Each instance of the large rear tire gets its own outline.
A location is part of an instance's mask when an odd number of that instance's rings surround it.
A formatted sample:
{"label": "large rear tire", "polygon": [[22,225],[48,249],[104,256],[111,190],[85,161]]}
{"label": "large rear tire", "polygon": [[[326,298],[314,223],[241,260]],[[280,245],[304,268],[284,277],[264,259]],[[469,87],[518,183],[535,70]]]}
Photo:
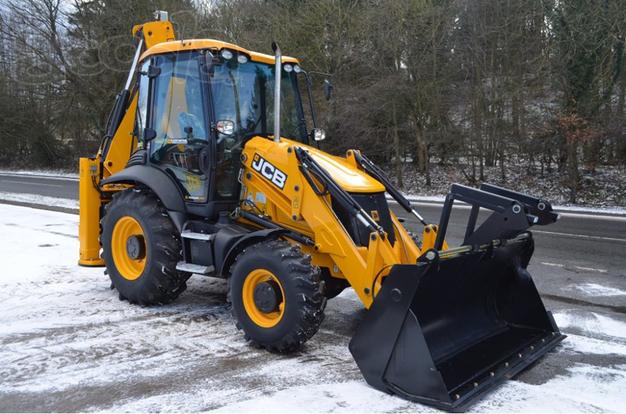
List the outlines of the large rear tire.
{"label": "large rear tire", "polygon": [[238,328],[243,330],[246,338],[255,346],[262,347],[272,352],[285,353],[295,351],[316,333],[324,318],[324,310],[326,303],[319,267],[311,265],[310,257],[303,254],[299,248],[281,240],[269,240],[248,247],[238,256],[233,266],[229,283],[229,296],[232,303],[232,313]]}
{"label": "large rear tire", "polygon": [[143,305],[159,305],[171,302],[186,289],[186,281],[191,274],[176,271],[176,265],[180,256],[181,244],[175,227],[157,197],[149,191],[142,189],[128,189],[115,194],[112,200],[106,207],[106,213],[101,221],[102,230],[101,241],[104,259],[108,273],[113,285],[118,291],[121,299],[125,299],[132,303]]}

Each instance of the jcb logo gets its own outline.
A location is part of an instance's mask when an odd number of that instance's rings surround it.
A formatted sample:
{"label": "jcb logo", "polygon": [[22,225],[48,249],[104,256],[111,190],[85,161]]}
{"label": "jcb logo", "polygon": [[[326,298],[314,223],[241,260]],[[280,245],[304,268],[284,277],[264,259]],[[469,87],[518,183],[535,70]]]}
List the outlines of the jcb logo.
{"label": "jcb logo", "polygon": [[257,171],[264,177],[270,181],[275,185],[281,189],[283,189],[285,185],[287,179],[287,175],[259,155],[255,154],[251,165],[253,169]]}

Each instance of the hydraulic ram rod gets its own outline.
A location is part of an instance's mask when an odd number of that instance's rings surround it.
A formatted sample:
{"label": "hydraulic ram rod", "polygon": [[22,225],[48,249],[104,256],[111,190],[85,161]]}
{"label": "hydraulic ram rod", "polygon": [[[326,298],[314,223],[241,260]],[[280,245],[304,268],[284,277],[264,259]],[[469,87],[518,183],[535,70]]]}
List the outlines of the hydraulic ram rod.
{"label": "hydraulic ram rod", "polygon": [[391,182],[384,172],[359,151],[353,150],[355,158],[364,171],[383,184],[386,190],[399,205],[405,209],[408,213],[412,214],[420,221],[422,225],[426,226],[427,224],[423,217],[413,208],[410,202]]}
{"label": "hydraulic ram rod", "polygon": [[137,44],[137,46],[131,67],[123,90],[118,93],[113,107],[109,115],[107,122],[106,132],[101,145],[101,158],[104,160],[107,156],[111,142],[117,131],[127,110],[131,94],[130,90],[132,82],[144,44],[144,39],[140,38]]}

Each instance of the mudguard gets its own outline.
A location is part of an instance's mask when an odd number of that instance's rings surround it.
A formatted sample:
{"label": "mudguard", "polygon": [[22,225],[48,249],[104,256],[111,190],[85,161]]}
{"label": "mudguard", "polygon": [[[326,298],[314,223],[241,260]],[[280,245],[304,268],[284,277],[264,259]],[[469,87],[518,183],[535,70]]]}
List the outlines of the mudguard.
{"label": "mudguard", "polygon": [[[220,248],[216,245],[216,263],[220,264],[216,274],[225,276],[224,272],[227,272],[238,254],[246,247],[264,240],[277,237],[288,232],[286,229],[278,229],[267,229],[259,230],[248,233],[242,237],[238,238],[236,242],[228,244],[228,249]],[[225,250],[227,252],[221,257],[220,253],[224,252]]]}
{"label": "mudguard", "polygon": [[180,212],[184,213],[186,210],[183,193],[172,177],[160,169],[154,167],[149,165],[133,165],[101,181],[102,185],[117,183],[134,184],[141,184],[147,187],[156,194],[163,204],[165,208],[171,211]]}

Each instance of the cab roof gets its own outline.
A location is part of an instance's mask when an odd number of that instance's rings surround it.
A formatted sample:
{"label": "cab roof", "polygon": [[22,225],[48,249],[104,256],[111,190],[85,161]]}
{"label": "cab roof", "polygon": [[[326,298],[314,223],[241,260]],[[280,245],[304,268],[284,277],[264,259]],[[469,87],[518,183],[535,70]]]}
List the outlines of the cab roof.
{"label": "cab roof", "polygon": [[[178,40],[159,43],[146,50],[141,57],[142,61],[147,58],[154,55],[177,52],[184,51],[206,49],[212,49],[218,51],[222,49],[228,49],[243,53],[248,55],[252,61],[270,64],[275,62],[275,56],[251,51],[233,44],[213,39],[195,39],[193,40]],[[282,63],[299,63],[298,59],[288,56],[282,56]]]}

